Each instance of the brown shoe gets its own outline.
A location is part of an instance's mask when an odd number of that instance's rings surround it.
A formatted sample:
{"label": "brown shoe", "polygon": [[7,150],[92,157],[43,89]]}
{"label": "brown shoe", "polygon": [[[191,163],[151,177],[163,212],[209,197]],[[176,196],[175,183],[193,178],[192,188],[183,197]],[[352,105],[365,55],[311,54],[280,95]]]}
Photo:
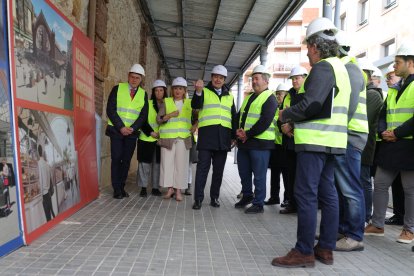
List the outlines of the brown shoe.
{"label": "brown shoe", "polygon": [[316,259],[323,263],[327,265],[332,265],[333,263],[333,255],[332,250],[320,248],[318,243],[314,248],[314,255]]}
{"label": "brown shoe", "polygon": [[384,236],[384,228],[379,228],[373,225],[374,224],[370,224],[366,226],[364,230],[364,235],[367,236],[371,235],[372,236]]}
{"label": "brown shoe", "polygon": [[271,264],[274,266],[290,268],[299,267],[314,267],[315,265],[315,257],[313,254],[309,255],[305,255],[301,253],[297,250],[295,249],[291,249],[291,250],[286,256],[274,258]]}

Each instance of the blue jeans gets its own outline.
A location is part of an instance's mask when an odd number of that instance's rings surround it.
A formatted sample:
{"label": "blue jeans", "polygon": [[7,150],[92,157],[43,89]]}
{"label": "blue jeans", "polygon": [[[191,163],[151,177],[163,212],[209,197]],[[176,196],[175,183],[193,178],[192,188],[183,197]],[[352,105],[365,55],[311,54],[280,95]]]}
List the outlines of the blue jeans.
{"label": "blue jeans", "polygon": [[[252,184],[253,182],[255,186],[255,196],[252,203],[259,206],[263,206],[266,195],[266,177],[271,151],[269,150],[253,150],[239,149],[237,156],[238,167],[239,175],[241,179],[242,188],[242,192],[243,196],[253,196]],[[252,176],[254,176],[254,180],[252,181]]]}
{"label": "blue jeans", "polygon": [[365,212],[365,204],[363,188],[360,181],[361,159],[361,151],[349,144],[348,145],[345,155],[339,155],[335,156],[335,182],[338,193],[339,201],[339,208],[340,212],[339,219],[339,233],[358,241],[362,241],[364,232]]}
{"label": "blue jeans", "polygon": [[364,191],[365,207],[365,222],[369,222],[372,216],[373,195],[373,191],[371,177],[370,166],[368,165],[361,165],[361,183],[363,187]]}
{"label": "blue jeans", "polygon": [[338,195],[334,183],[334,156],[329,154],[313,152],[297,152],[296,178],[294,192],[297,203],[298,218],[297,237],[297,241],[295,248],[303,254],[309,255],[313,253],[314,242],[317,222],[318,198],[321,209],[320,235],[319,246],[324,249],[334,250],[336,246],[336,242],[338,227]]}

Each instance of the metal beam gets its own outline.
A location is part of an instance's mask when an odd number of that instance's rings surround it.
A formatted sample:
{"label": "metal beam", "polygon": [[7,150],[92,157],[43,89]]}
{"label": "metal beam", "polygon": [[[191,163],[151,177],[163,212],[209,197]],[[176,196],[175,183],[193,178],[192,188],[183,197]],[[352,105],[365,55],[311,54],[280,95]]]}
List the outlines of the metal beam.
{"label": "metal beam", "polygon": [[[186,59],[186,68],[183,68],[183,66],[181,66],[184,62],[184,60],[182,59],[170,57],[166,57],[164,61],[166,62],[163,62],[167,65],[172,65],[176,66],[174,68],[170,66],[169,68],[172,69],[177,70],[181,69],[192,70],[200,70],[204,69],[206,71],[211,71],[212,68],[218,64],[210,63],[206,63],[202,61],[190,60]],[[242,72],[239,67],[230,66],[226,66],[226,67],[229,72],[233,72],[239,74],[243,73]],[[193,68],[188,68],[191,67]]]}

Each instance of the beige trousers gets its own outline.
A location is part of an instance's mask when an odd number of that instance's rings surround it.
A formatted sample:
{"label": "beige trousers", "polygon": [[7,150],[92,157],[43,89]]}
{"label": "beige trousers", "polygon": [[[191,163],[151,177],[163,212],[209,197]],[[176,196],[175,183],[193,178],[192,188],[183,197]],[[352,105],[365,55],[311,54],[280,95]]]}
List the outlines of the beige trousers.
{"label": "beige trousers", "polygon": [[172,146],[171,150],[161,147],[160,175],[160,187],[172,187],[178,189],[186,189],[188,185],[187,181],[189,161],[189,150],[186,149],[183,139],[176,139]]}

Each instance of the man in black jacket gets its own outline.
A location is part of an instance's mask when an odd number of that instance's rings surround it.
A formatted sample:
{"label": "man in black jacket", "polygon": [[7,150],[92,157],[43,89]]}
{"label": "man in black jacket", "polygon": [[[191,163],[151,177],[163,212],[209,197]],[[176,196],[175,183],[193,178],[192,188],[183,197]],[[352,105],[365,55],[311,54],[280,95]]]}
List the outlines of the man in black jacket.
{"label": "man in black jacket", "polygon": [[195,84],[196,91],[192,99],[192,109],[199,110],[198,123],[198,139],[197,143],[198,159],[195,181],[194,200],[193,209],[197,210],[201,208],[202,202],[204,198],[204,190],[211,163],[213,167],[212,180],[210,190],[210,205],[213,207],[220,207],[219,197],[225,163],[226,163],[227,153],[231,148],[232,141],[235,137],[236,113],[233,96],[225,84],[225,80],[227,76],[227,69],[222,65],[218,65],[213,68],[211,75],[211,80],[206,87],[203,87],[203,80],[198,80]]}
{"label": "man in black jacket", "polygon": [[111,180],[114,191],[113,198],[120,199],[129,195],[124,188],[130,165],[130,161],[135,150],[136,141],[138,137],[138,131],[147,119],[148,111],[148,105],[147,94],[140,85],[145,74],[143,67],[139,64],[134,64],[131,68],[128,74],[128,83],[120,83],[113,88],[109,96],[106,110],[108,118],[108,125],[105,134],[110,137],[111,147]]}

